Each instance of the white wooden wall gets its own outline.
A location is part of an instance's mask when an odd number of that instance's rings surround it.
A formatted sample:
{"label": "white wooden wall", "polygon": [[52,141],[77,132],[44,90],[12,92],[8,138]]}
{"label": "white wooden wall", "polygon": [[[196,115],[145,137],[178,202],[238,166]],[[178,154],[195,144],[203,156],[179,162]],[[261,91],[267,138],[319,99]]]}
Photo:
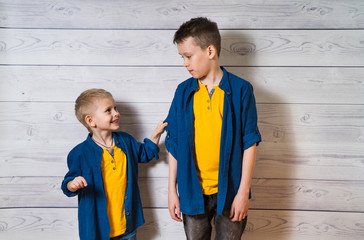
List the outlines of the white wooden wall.
{"label": "white wooden wall", "polygon": [[[206,16],[218,23],[223,39],[221,63],[230,71],[250,81],[254,86],[259,114],[259,125],[263,139],[258,149],[257,162],[252,185],[253,197],[250,204],[249,222],[243,239],[266,240],[364,239],[364,2],[360,0],[268,0],[202,1],[152,0],[127,1],[107,0],[0,0],[0,240],[30,240],[41,239],[70,240],[78,238],[77,221],[77,200],[65,197],[59,188],[66,170],[66,156],[70,149],[86,137],[86,131],[73,115],[74,101],[83,90],[90,88],[105,88],[113,93],[121,113],[121,129],[130,133],[140,140],[150,135],[158,121],[165,118],[176,86],[189,76],[172,42],[174,32],[182,22],[197,16]],[[140,167],[140,184],[147,223],[138,232],[139,239],[185,239],[182,224],[171,221],[167,208],[167,187],[168,167],[165,148],[162,143],[160,160]]]}

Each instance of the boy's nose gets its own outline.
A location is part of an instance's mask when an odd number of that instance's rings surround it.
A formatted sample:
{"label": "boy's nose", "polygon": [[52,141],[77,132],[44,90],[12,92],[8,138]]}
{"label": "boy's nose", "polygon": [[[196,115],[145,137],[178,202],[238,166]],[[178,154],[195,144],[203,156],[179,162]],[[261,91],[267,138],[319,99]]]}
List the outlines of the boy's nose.
{"label": "boy's nose", "polygon": [[113,113],[114,116],[117,116],[121,114],[116,110],[114,110]]}
{"label": "boy's nose", "polygon": [[188,65],[189,65],[187,60],[184,60],[184,67],[188,67]]}

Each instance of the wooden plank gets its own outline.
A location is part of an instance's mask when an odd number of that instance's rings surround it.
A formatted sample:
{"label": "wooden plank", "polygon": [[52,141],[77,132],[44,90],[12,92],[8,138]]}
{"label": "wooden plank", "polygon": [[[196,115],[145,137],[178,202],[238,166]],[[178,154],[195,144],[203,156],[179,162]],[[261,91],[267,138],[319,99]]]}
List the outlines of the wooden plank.
{"label": "wooden plank", "polygon": [[[322,179],[364,180],[363,169],[363,131],[364,105],[320,105],[288,104],[258,104],[259,125],[263,140],[258,149],[255,177],[260,178],[299,178]],[[66,171],[66,156],[73,147],[86,138],[87,130],[73,117],[73,103],[0,102],[0,160],[0,175],[5,176],[62,176]],[[140,141],[151,135],[158,121],[165,118],[170,104],[144,103],[120,104],[121,120],[121,130],[129,132]],[[163,143],[164,135],[162,135],[160,160],[141,167],[141,176],[166,177],[168,173],[168,169],[165,150]]]}
{"label": "wooden plank", "polygon": [[[361,240],[364,233],[363,225],[364,213],[309,212],[305,211],[268,211],[252,210],[249,212],[248,223],[243,239],[259,240],[268,238],[274,240],[286,239],[305,240],[315,240],[319,239],[326,240],[341,240],[346,239],[357,240]],[[18,239],[27,240],[50,239],[59,240],[70,239],[68,240],[78,239],[77,218],[77,209],[52,209],[43,208],[45,209],[1,209],[1,229],[0,236],[4,239]],[[179,239],[185,239],[183,227],[182,223],[178,223],[170,219],[169,214],[167,209],[144,209],[146,224],[139,228],[137,234],[138,239],[160,240]]]}
{"label": "wooden plank", "polygon": [[0,232],[1,239],[17,239],[28,240],[51,239],[58,240],[65,239],[74,240],[79,239],[78,236],[77,209],[75,208],[25,208],[21,208],[17,209],[1,209],[0,222],[1,229]]}
{"label": "wooden plank", "polygon": [[[160,102],[171,103],[177,84],[190,77],[184,67],[93,67],[61,66],[57,67],[49,66],[0,66],[1,85],[0,94],[0,101],[61,101],[73,102],[83,90],[90,88],[104,88],[110,90],[117,101],[122,103],[151,102],[155,103]],[[361,79],[364,74],[364,68],[309,68],[283,67],[279,68],[269,67],[228,67],[227,69],[233,73],[248,80],[253,84],[257,103],[291,103],[364,104],[364,86]]]}
{"label": "wooden plank", "polygon": [[[52,65],[158,65],[181,66],[182,62],[172,41],[174,30],[146,30],[142,31],[128,30],[106,30],[102,31],[92,30],[7,29],[0,29],[0,34],[2,38],[0,52],[0,64]],[[222,65],[237,66],[364,66],[364,50],[362,46],[364,30],[271,30],[221,30],[222,42],[221,61]]]}
{"label": "wooden plank", "polygon": [[238,2],[230,1],[223,2],[202,0],[197,2],[190,0],[181,2],[177,0],[167,1],[163,0],[145,1],[119,1],[104,0],[102,4],[94,0],[84,1],[80,0],[66,1],[38,0],[25,4],[20,0],[1,0],[0,5],[0,23],[1,27],[30,28],[94,28],[98,29],[107,28],[134,28],[138,29],[151,28],[176,28],[184,21],[202,14],[217,22],[220,28],[276,28],[280,29],[287,28],[363,28],[364,22],[362,13],[364,8],[360,0],[348,0],[344,2],[337,0],[328,1],[322,0],[311,2],[299,0],[293,2],[288,0],[274,1],[261,1],[247,0]]}
{"label": "wooden plank", "polygon": [[256,240],[267,239],[277,240],[284,239],[307,240],[318,240],[316,239],[326,240],[339,239],[337,240],[350,239],[357,240],[362,239],[364,232],[363,226],[364,214],[362,213],[348,213],[326,212],[309,212],[305,211],[301,212],[297,211],[259,211],[250,211],[250,214],[248,218],[248,224],[244,235],[246,239]]}
{"label": "wooden plank", "polygon": [[[347,212],[364,212],[364,181],[336,181],[332,180],[328,181],[316,180],[292,179],[258,179],[254,178],[252,182],[252,198],[250,202],[250,208],[257,210],[293,210]],[[62,208],[77,207],[77,197],[69,198],[64,195],[60,188],[63,177],[4,177],[0,179],[0,208]],[[139,184],[143,206],[146,208],[168,208],[168,178],[139,178]],[[47,199],[46,203],[43,199]]]}

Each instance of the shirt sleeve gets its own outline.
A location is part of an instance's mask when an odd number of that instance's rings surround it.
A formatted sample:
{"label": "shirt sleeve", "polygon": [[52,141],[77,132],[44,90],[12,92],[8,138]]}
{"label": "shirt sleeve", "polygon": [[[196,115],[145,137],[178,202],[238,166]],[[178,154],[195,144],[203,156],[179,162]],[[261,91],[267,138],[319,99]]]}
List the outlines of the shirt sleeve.
{"label": "shirt sleeve", "polygon": [[177,130],[178,132],[177,118],[176,93],[171,104],[168,115],[164,122],[167,122],[168,124],[166,128],[166,132],[167,132],[165,140],[165,145],[168,152],[171,153],[174,158],[177,159]]}
{"label": "shirt sleeve", "polygon": [[80,176],[81,176],[80,161],[79,156],[75,154],[74,155],[74,151],[72,151],[68,154],[67,159],[67,163],[69,171],[66,174],[63,181],[62,180],[61,188],[63,192],[66,196],[70,197],[74,196],[78,194],[78,191],[74,192],[69,191],[67,187],[67,183],[73,180],[75,177]]}
{"label": "shirt sleeve", "polygon": [[[135,162],[136,161],[140,163],[146,163],[150,161],[155,158],[157,160],[159,159],[159,155],[158,155],[160,150],[158,146],[148,138],[144,139],[143,143],[137,141],[134,137],[127,133],[123,132],[122,135],[126,144],[126,148],[130,148],[133,152],[132,154],[136,156]],[[124,150],[128,151],[127,149]]]}
{"label": "shirt sleeve", "polygon": [[253,87],[250,83],[244,90],[242,98],[242,128],[243,144],[243,148],[244,150],[250,147],[251,146],[255,143],[258,145],[261,140],[261,136],[257,125],[257,112],[255,99],[253,91]]}
{"label": "shirt sleeve", "polygon": [[144,138],[144,143],[139,143],[140,145],[139,158],[139,162],[145,163],[151,161],[154,157],[157,161],[159,159],[159,155],[158,155],[160,150],[158,146],[148,138]]}

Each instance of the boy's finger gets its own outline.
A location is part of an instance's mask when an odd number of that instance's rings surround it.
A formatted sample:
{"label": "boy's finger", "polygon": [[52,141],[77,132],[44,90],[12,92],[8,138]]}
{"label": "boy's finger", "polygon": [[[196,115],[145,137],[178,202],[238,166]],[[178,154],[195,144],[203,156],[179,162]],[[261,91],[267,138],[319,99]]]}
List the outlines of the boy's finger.
{"label": "boy's finger", "polygon": [[84,186],[86,187],[87,185],[87,181],[82,177],[81,176],[81,180]]}
{"label": "boy's finger", "polygon": [[169,213],[172,219],[174,219],[175,216],[174,209],[169,208]]}
{"label": "boy's finger", "polygon": [[179,208],[180,207],[176,208],[176,214],[179,222],[183,221],[182,220],[181,216],[181,212]]}
{"label": "boy's finger", "polygon": [[230,219],[233,218],[235,209],[234,209],[233,205],[230,210],[230,217],[229,215]]}

